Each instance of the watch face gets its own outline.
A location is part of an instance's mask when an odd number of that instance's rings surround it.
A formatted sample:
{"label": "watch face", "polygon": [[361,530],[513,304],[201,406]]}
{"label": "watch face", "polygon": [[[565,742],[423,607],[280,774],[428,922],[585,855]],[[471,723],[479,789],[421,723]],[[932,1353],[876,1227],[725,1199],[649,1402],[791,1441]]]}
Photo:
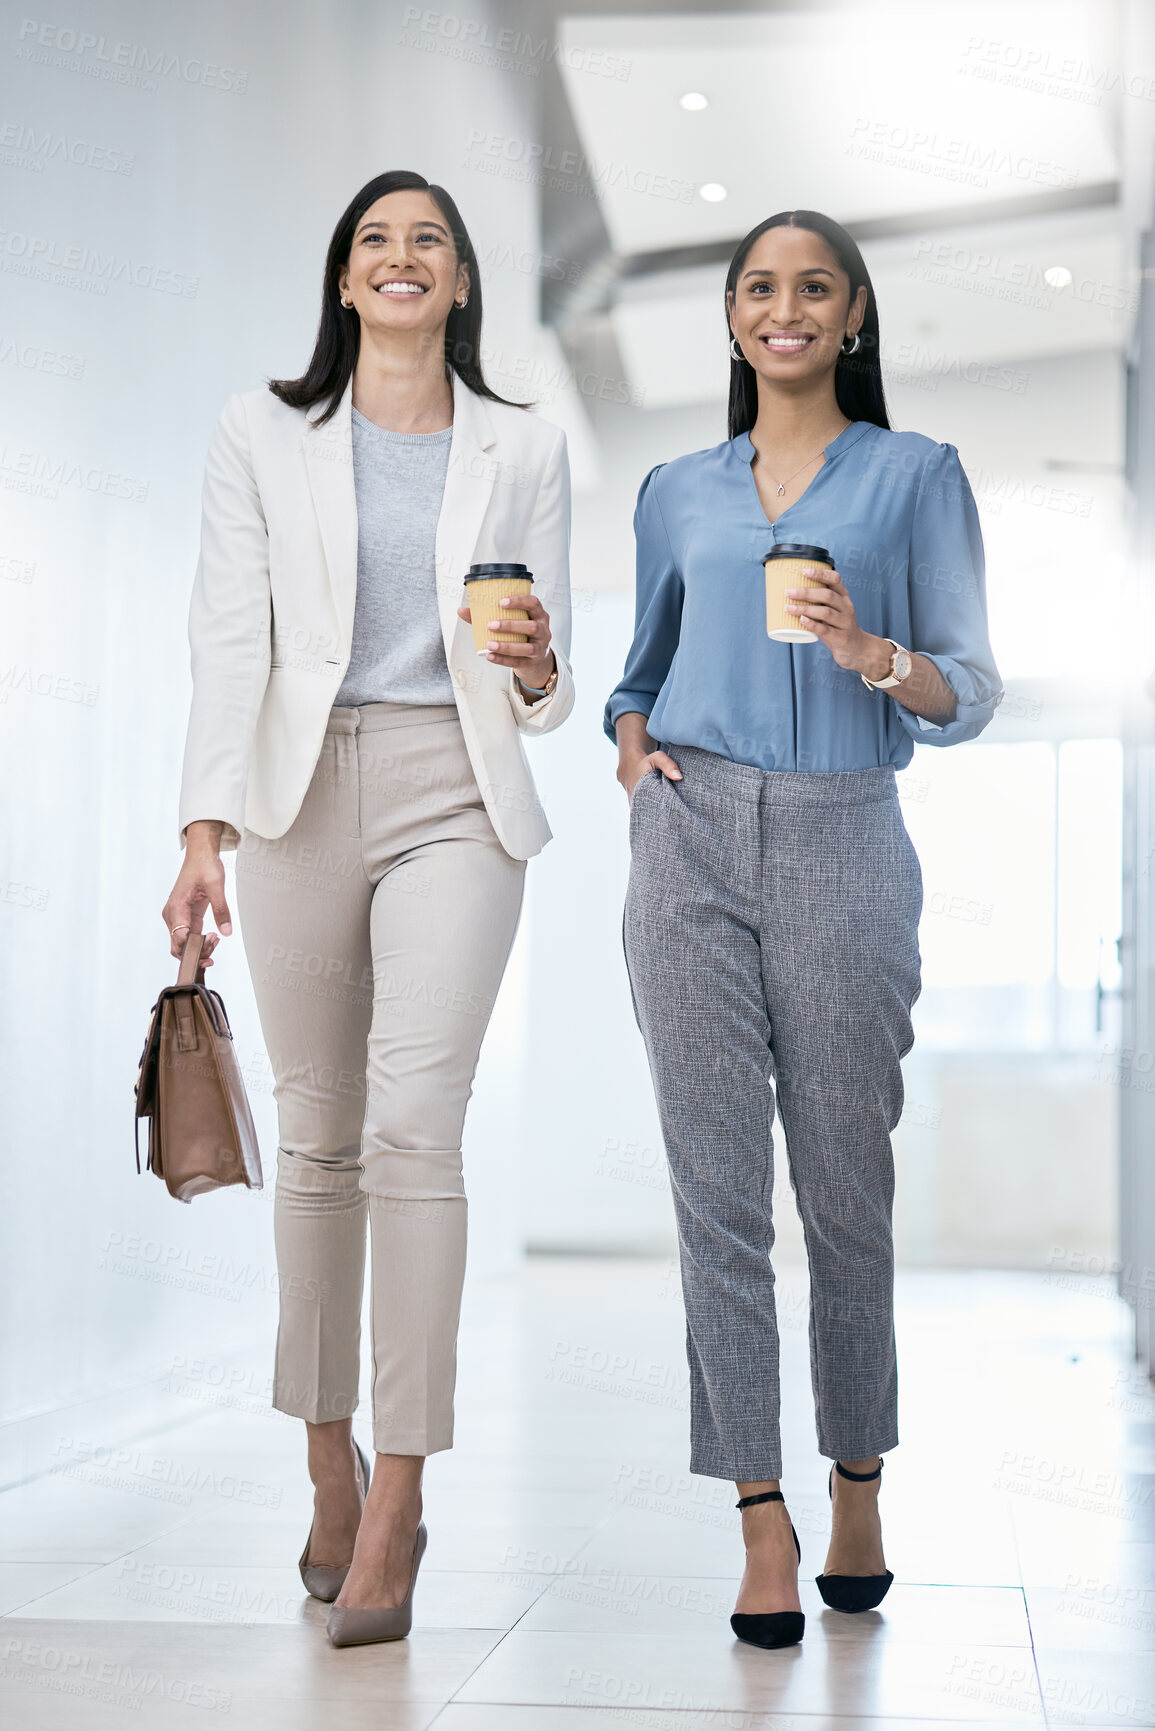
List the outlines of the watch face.
{"label": "watch face", "polygon": [[912,663],[911,655],[907,650],[900,648],[895,651],[892,664],[892,675],[899,680],[904,680],[910,674]]}

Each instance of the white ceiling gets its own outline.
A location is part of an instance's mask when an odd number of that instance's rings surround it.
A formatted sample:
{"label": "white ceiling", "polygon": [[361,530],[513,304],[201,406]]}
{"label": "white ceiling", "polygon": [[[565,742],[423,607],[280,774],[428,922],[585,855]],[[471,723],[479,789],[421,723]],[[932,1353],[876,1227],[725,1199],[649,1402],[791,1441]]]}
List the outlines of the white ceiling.
{"label": "white ceiling", "polygon": [[[570,17],[559,25],[566,89],[615,250],[629,254],[739,236],[775,210],[793,207],[820,208],[845,223],[1034,196],[1044,191],[1113,180],[1118,172],[1114,141],[1119,61],[1113,38],[1115,7],[1052,5],[853,6],[850,10],[686,17]],[[707,95],[710,106],[696,114],[681,109],[678,98],[690,89]],[[697,188],[712,181],[728,189],[723,203],[705,203]]]}

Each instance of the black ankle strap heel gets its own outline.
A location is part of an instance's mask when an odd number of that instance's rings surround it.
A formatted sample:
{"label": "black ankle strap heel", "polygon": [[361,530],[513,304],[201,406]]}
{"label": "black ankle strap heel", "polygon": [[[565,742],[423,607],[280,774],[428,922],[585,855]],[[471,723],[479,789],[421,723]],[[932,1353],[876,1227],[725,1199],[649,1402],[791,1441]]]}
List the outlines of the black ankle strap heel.
{"label": "black ankle strap heel", "polygon": [[[887,1569],[882,1575],[852,1576],[826,1574],[816,1577],[816,1585],[825,1604],[833,1609],[849,1613],[855,1613],[873,1609],[882,1601],[894,1579],[893,1573]],[[880,1454],[878,1468],[868,1473],[854,1473],[837,1461],[833,1463],[828,1481],[828,1494],[832,1501],[832,1483],[835,1470],[843,1478],[857,1482],[868,1482],[881,1478],[883,1458]]]}
{"label": "black ankle strap heel", "polygon": [[883,1458],[880,1454],[879,1461],[879,1467],[869,1473],[861,1474],[852,1472],[836,1460],[833,1464],[834,1468],[841,1477],[857,1482],[869,1482],[881,1477]]}
{"label": "black ankle strap heel", "polygon": [[[805,1617],[802,1612],[787,1611],[775,1613],[748,1614],[735,1612],[730,1618],[732,1630],[738,1639],[765,1649],[775,1649],[799,1643],[804,1634]],[[739,1510],[767,1502],[784,1502],[785,1498],[779,1490],[754,1495],[740,1499],[735,1506]],[[801,1547],[792,1522],[791,1530],[800,1563]]]}

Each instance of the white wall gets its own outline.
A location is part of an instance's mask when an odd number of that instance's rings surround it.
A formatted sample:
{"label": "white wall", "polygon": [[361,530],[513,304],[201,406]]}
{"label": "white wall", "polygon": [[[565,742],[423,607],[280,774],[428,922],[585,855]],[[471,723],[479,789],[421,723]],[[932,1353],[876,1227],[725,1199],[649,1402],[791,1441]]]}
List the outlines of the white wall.
{"label": "white wall", "polygon": [[[225,1193],[184,1208],[133,1168],[131,1090],[150,1003],[173,973],[159,913],[177,869],[176,796],[189,686],[185,618],[195,556],[203,449],[225,397],[304,366],[316,326],[323,255],[332,226],[353,191],[385,167],[413,167],[454,192],[482,255],[502,241],[518,259],[537,247],[536,189],[470,169],[471,130],[526,131],[536,89],[528,71],[454,59],[428,31],[404,38],[404,7],[261,0],[182,7],[115,0],[54,10],[59,26],[102,38],[74,51],[75,37],[28,32],[12,8],[0,24],[3,119],[22,129],[0,161],[4,195],[0,259],[6,313],[0,332],[0,729],[0,940],[5,967],[0,1022],[6,1197],[0,1220],[0,1481],[33,1470],[61,1429],[53,1411],[147,1379],[183,1354],[215,1359],[243,1341],[271,1338],[275,1312],[270,1197]],[[484,1062],[467,1146],[476,1201],[471,1254],[481,1269],[510,1256],[518,1241],[505,1092],[516,1079],[519,957]],[[267,1070],[238,939],[224,945],[213,978],[226,997],[272,1168],[276,1140]],[[487,343],[513,357],[533,349],[537,278],[521,264],[488,269]],[[160,53],[164,71],[139,72]]]}

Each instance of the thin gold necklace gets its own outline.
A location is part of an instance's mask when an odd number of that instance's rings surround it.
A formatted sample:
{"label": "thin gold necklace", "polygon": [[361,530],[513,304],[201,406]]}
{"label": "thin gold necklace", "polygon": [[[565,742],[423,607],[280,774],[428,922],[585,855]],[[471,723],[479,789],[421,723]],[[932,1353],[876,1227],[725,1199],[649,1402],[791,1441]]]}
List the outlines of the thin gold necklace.
{"label": "thin gold necklace", "polygon": [[[825,447],[813,457],[805,462],[791,475],[787,477],[785,482],[777,482],[777,490],[776,497],[784,496],[786,485],[796,477],[806,467],[820,456],[824,455]],[[778,480],[766,467],[766,472],[772,481]],[[764,462],[763,458],[756,452],[757,459]]]}

